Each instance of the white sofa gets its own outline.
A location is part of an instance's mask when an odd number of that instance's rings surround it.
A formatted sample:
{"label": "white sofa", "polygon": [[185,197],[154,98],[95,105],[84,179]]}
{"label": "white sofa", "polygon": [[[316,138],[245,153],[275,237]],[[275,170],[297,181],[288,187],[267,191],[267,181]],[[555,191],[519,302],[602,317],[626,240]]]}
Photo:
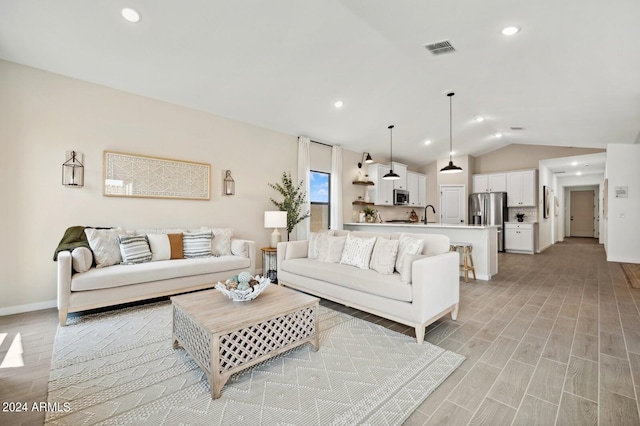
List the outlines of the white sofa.
{"label": "white sofa", "polygon": [[[339,263],[330,263],[308,258],[308,241],[283,242],[278,244],[277,261],[277,270],[279,284],[365,311],[415,328],[417,343],[423,343],[425,333],[425,327],[440,318],[450,313],[453,320],[457,317],[459,301],[459,253],[449,251],[449,238],[443,235],[423,234],[402,234],[426,240],[421,256],[409,257],[405,263],[409,268],[410,283],[404,282],[398,272],[388,275],[381,274],[371,269],[363,269]],[[353,236],[398,239],[401,234],[372,233],[353,231]],[[336,231],[335,236],[346,235],[347,231]]]}
{"label": "white sofa", "polygon": [[[81,311],[198,290],[214,287],[218,281],[225,280],[243,271],[255,274],[256,258],[255,243],[249,240],[231,239],[231,255],[184,259],[162,260],[136,264],[119,264],[101,268],[91,267],[87,272],[75,273],[72,267],[71,251],[62,251],[57,254],[57,299],[60,325],[65,326],[68,313]],[[144,233],[150,230],[138,230],[133,233]],[[157,229],[157,233],[166,233]]]}

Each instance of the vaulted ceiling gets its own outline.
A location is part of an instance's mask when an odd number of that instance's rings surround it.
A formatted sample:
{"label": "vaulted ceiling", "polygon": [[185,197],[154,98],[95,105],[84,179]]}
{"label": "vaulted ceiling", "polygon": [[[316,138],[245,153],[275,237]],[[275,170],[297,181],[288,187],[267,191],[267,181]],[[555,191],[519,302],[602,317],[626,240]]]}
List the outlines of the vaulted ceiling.
{"label": "vaulted ceiling", "polygon": [[[389,124],[394,124],[394,159],[411,164],[423,164],[449,156],[449,91],[457,93],[452,99],[452,132],[455,154],[478,155],[511,143],[603,148],[609,143],[634,143],[640,131],[640,0],[489,0],[481,1],[387,0],[311,0],[243,1],[193,0],[183,2],[160,0],[87,1],[83,0],[1,0],[0,5],[0,55],[2,59],[285,132],[386,158],[389,154]],[[424,45],[448,40],[456,51],[434,56]],[[143,18],[135,25],[124,20],[120,14],[121,7],[135,8]],[[521,30],[509,38],[500,33],[505,26],[516,26]],[[341,109],[334,106],[336,101],[343,101]]]}

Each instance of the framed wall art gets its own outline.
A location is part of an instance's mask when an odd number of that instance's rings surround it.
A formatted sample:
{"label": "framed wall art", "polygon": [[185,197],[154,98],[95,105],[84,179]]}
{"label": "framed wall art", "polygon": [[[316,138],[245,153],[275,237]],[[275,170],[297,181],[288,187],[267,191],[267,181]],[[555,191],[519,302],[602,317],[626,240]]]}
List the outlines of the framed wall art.
{"label": "framed wall art", "polygon": [[116,152],[104,151],[104,196],[180,199],[205,200],[210,200],[210,184],[211,168],[209,164],[138,155]]}

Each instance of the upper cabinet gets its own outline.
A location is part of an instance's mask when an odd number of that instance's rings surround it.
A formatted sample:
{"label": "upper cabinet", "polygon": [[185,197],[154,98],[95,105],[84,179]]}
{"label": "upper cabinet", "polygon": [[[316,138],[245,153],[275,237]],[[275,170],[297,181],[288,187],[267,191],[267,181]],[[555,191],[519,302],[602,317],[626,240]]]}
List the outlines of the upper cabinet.
{"label": "upper cabinet", "polygon": [[[385,180],[381,178],[390,171],[390,166],[383,164],[370,164],[368,167],[369,178],[374,182],[374,186],[369,191],[371,201],[376,205],[380,205],[393,206],[393,180]],[[405,174],[405,181],[406,179],[406,172]],[[394,172],[396,172],[394,168]]]}
{"label": "upper cabinet", "polygon": [[536,207],[536,170],[526,170],[522,171],[507,172],[507,207]]}
{"label": "upper cabinet", "polygon": [[401,177],[398,179],[393,181],[393,188],[395,189],[408,190],[407,173],[407,165],[402,164],[394,162],[392,164],[394,173],[398,174]]}
{"label": "upper cabinet", "polygon": [[506,173],[494,173],[490,174],[477,174],[473,175],[473,193],[484,192],[503,192],[507,191],[507,184]]}
{"label": "upper cabinet", "polygon": [[412,207],[422,207],[426,206],[426,175],[410,171],[407,171],[407,186],[409,193],[409,205]]}

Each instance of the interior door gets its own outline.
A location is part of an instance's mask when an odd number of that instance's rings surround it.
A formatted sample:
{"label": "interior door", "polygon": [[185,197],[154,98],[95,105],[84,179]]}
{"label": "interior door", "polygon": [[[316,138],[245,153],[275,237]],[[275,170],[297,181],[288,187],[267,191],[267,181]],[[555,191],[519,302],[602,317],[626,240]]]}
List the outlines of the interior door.
{"label": "interior door", "polygon": [[441,223],[460,224],[465,224],[465,213],[466,209],[465,204],[465,189],[464,185],[441,185],[441,198],[440,202],[441,210]]}
{"label": "interior door", "polygon": [[570,224],[570,236],[575,237],[594,237],[594,190],[588,190],[586,191],[571,191]]}

